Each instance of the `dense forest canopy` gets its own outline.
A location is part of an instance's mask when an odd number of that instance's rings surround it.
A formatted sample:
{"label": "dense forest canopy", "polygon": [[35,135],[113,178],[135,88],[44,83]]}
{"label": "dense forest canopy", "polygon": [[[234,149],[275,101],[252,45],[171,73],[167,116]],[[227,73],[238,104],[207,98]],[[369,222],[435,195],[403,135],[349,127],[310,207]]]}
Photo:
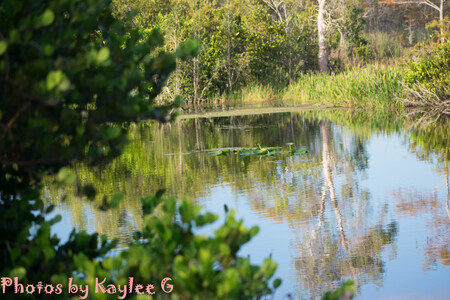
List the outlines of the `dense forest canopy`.
{"label": "dense forest canopy", "polygon": [[131,10],[137,13],[132,22],[133,26],[146,30],[160,28],[165,37],[164,49],[170,51],[188,39],[200,40],[200,51],[198,56],[190,61],[178,64],[159,100],[170,99],[179,94],[190,102],[197,103],[214,96],[224,95],[231,98],[233,93],[243,87],[250,85],[271,85],[282,87],[298,79],[301,74],[321,70],[338,72],[352,65],[400,57],[403,48],[412,46],[427,39],[435,31],[426,25],[431,22],[442,19],[449,13],[445,1],[384,1],[360,0],[356,1],[340,0],[317,1],[309,0],[202,0],[195,1],[184,0],[113,0],[116,17],[123,19]]}

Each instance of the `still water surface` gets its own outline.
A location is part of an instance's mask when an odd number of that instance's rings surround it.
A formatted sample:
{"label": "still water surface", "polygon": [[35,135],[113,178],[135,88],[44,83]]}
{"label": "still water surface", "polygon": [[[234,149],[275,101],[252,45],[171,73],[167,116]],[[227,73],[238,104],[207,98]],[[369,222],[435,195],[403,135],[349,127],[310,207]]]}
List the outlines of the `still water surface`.
{"label": "still water surface", "polygon": [[[131,130],[131,143],[123,155],[108,165],[92,168],[82,165],[74,167],[82,183],[91,183],[98,189],[98,199],[117,191],[124,193],[125,197],[117,211],[101,212],[97,203],[79,199],[70,190],[62,191],[48,188],[51,200],[57,204],[65,222],[56,229],[61,236],[66,236],[73,226],[90,232],[97,231],[119,239],[121,248],[142,225],[140,198],[165,187],[167,195],[192,197],[207,210],[217,213],[223,219],[225,204],[244,220],[247,226],[258,225],[261,232],[241,251],[241,255],[249,255],[253,263],[261,263],[269,254],[278,264],[277,276],[284,280],[274,299],[283,299],[288,293],[299,299],[316,298],[349,278],[356,282],[358,299],[450,299],[450,220],[448,176],[449,141],[450,131],[448,124],[426,126],[420,130],[410,129],[415,121],[400,117],[377,116],[369,113],[345,111],[318,111],[314,112],[291,112],[208,118],[186,118],[167,125],[141,124]],[[279,154],[274,157],[240,157],[236,154],[216,156],[218,150],[226,148],[265,146],[287,148],[287,143],[293,143],[295,148],[306,149],[308,153],[302,156]]]}

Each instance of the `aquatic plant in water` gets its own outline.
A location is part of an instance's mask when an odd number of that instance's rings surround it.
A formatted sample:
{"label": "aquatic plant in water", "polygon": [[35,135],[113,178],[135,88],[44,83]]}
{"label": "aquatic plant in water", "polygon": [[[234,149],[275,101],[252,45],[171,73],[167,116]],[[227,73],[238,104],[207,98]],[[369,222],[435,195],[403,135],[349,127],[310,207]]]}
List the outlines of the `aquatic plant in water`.
{"label": "aquatic plant in water", "polygon": [[298,149],[292,148],[293,143],[287,143],[288,147],[287,151],[280,150],[279,151],[280,147],[262,147],[259,143],[256,148],[239,148],[219,150],[215,151],[212,155],[219,156],[228,156],[231,154],[236,154],[240,157],[256,156],[259,157],[274,157],[278,154],[285,155],[304,155],[309,152],[304,149]]}

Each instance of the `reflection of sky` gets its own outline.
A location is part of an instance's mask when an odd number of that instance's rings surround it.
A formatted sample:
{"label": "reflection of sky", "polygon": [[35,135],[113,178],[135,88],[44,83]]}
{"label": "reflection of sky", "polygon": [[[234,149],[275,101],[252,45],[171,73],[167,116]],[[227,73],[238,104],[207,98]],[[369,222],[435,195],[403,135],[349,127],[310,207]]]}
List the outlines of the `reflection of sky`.
{"label": "reflection of sky", "polygon": [[[396,258],[391,260],[388,253],[383,253],[382,257],[385,264],[382,287],[378,287],[374,284],[365,284],[361,290],[361,299],[448,299],[450,295],[450,288],[446,288],[450,277],[450,268],[443,266],[439,266],[432,271],[423,271],[424,258],[422,249],[428,234],[426,226],[427,216],[418,214],[414,217],[399,218],[395,211],[396,200],[393,196],[393,192],[399,189],[407,191],[419,192],[424,194],[438,192],[438,199],[444,199],[445,182],[443,176],[437,173],[432,164],[417,160],[416,156],[408,151],[407,146],[402,143],[403,136],[396,135],[388,136],[381,134],[371,137],[367,144],[366,148],[369,158],[368,167],[364,172],[356,171],[359,188],[370,192],[370,202],[372,214],[368,216],[371,220],[370,224],[375,224],[378,217],[377,212],[383,211],[384,207],[388,206],[387,217],[388,221],[396,220],[399,225],[399,232],[396,243]],[[201,201],[206,209],[222,215],[224,203],[237,210],[237,216],[244,218],[247,226],[258,224],[261,230],[259,236],[242,250],[241,255],[251,254],[252,262],[259,263],[268,255],[272,253],[272,258],[278,263],[279,267],[276,276],[283,278],[283,284],[277,294],[278,297],[294,291],[296,273],[291,258],[296,256],[295,251],[291,246],[291,240],[294,235],[287,224],[279,224],[259,216],[251,209],[246,198],[240,193],[236,194],[229,186],[217,186],[210,190],[210,195]],[[339,185],[345,180],[339,175],[335,176],[336,194],[339,195]],[[332,213],[326,214],[331,223],[338,223]]]}
{"label": "reflection of sky", "polygon": [[[362,288],[362,299],[450,299],[450,267],[439,265],[436,271],[422,271],[424,261],[423,250],[427,235],[426,221],[429,217],[420,214],[414,217],[404,217],[399,220],[399,228],[397,258],[391,261],[385,259],[387,271],[384,278],[383,287],[378,290],[370,284]],[[367,146],[367,150],[370,154],[369,168],[367,172],[367,180],[362,181],[361,184],[369,187],[373,198],[373,205],[388,203],[392,217],[397,218],[392,213],[395,200],[392,196],[392,192],[400,188],[403,190],[422,193],[429,193],[438,192],[438,199],[440,203],[445,203],[445,178],[435,172],[434,166],[426,162],[418,161],[415,155],[408,152],[407,146],[401,143],[402,137],[378,135],[371,138]]]}
{"label": "reflection of sky", "polygon": [[[409,192],[426,196],[431,193],[436,193],[438,201],[441,205],[445,200],[445,177],[435,171],[435,166],[430,163],[419,161],[403,142],[406,138],[401,135],[395,134],[388,136],[384,134],[373,135],[364,145],[369,166],[365,169],[355,168],[351,173],[355,187],[353,196],[348,199],[342,199],[343,186],[348,178],[344,171],[343,159],[349,152],[355,140],[354,133],[339,126],[332,126],[333,143],[330,143],[330,151],[336,153],[338,167],[332,169],[337,200],[343,216],[344,229],[348,239],[352,239],[352,234],[358,236],[370,227],[380,223],[384,226],[394,221],[399,225],[396,241],[388,247],[396,248],[394,258],[391,252],[384,248],[382,255],[384,266],[383,282],[378,287],[373,283],[364,284],[361,288],[361,299],[450,299],[450,291],[448,281],[450,277],[450,267],[438,264],[433,270],[423,271],[424,262],[423,249],[430,232],[426,225],[431,218],[431,214],[419,212],[415,217],[397,215],[395,191],[403,191],[407,198]],[[235,209],[237,218],[244,218],[246,227],[258,225],[261,231],[251,243],[243,248],[240,253],[243,257],[249,254],[253,263],[261,263],[270,253],[279,266],[275,276],[282,278],[283,283],[274,299],[280,299],[288,293],[298,292],[298,278],[300,270],[295,270],[294,259],[301,255],[293,245],[302,241],[297,239],[300,234],[296,231],[309,229],[314,226],[294,226],[288,223],[287,218],[272,219],[264,216],[250,205],[251,197],[266,192],[271,194],[262,194],[266,209],[270,210],[273,206],[270,197],[277,194],[276,183],[250,185],[250,190],[245,191],[239,190],[230,182],[224,183],[224,179],[232,176],[216,176],[221,179],[198,202],[202,204],[205,210],[211,211],[221,216],[218,223],[223,222],[224,203],[231,209]],[[288,209],[297,205],[296,201],[308,201],[294,193],[302,190],[301,171],[295,169],[294,163],[286,173],[280,168],[278,160],[271,163],[277,166],[276,173],[279,180],[294,187],[293,192],[285,191],[288,199]],[[60,236],[66,237],[71,230],[70,211],[61,206],[64,221],[52,229]],[[337,216],[331,207],[328,194],[326,202],[325,220],[333,229],[333,234],[339,233]],[[315,167],[320,169],[321,153],[314,153]],[[88,223],[93,224],[92,213],[86,209]],[[305,221],[315,226],[317,222],[317,216]],[[368,192],[368,200],[359,199],[363,192]],[[322,144],[319,139],[314,142],[319,152]],[[205,233],[212,228],[207,228],[200,233]],[[442,204],[443,214],[446,207]],[[356,161],[356,166],[360,166],[360,162]],[[366,206],[362,201],[369,201]],[[302,158],[294,158],[298,162]],[[317,190],[318,198],[321,190]],[[361,210],[353,214],[353,210]],[[300,204],[299,208],[306,207]]]}

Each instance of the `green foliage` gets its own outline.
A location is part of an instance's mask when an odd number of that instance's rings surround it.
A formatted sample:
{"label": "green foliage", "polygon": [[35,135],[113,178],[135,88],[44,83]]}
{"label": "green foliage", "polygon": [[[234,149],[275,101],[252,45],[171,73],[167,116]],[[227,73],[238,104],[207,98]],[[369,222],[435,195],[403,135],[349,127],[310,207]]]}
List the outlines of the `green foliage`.
{"label": "green foliage", "polygon": [[[135,240],[118,255],[110,255],[117,243],[99,235],[73,231],[64,243],[52,231],[52,226],[62,219],[52,215],[53,206],[46,207],[40,197],[42,176],[54,173],[57,185],[64,186],[74,183],[76,176],[68,166],[82,160],[89,165],[111,160],[121,154],[127,139],[126,123],[146,119],[154,119],[164,123],[175,117],[169,111],[181,104],[180,98],[165,106],[154,106],[154,99],[159,95],[171,72],[176,69],[176,62],[195,54],[199,44],[191,40],[177,46],[174,54],[159,51],[164,43],[160,31],[128,27],[135,19],[145,17],[124,12],[123,22],[113,19],[108,1],[91,0],[81,3],[76,0],[22,1],[4,0],[0,9],[0,87],[2,95],[0,108],[0,274],[11,277],[18,276],[22,284],[62,284],[65,292],[70,278],[77,284],[88,284],[91,289],[90,298],[108,299],[109,295],[102,293],[93,293],[95,278],[107,278],[108,283],[125,284],[129,276],[143,283],[153,283],[164,275],[173,278],[174,289],[172,294],[164,294],[156,284],[156,298],[179,298],[253,299],[272,293],[281,281],[268,284],[276,269],[276,264],[268,258],[261,266],[253,266],[248,259],[238,257],[238,252],[259,230],[255,227],[247,230],[231,211],[222,225],[211,238],[197,234],[198,229],[212,223],[217,217],[209,213],[201,214],[200,207],[187,200],[178,203],[173,199],[161,199],[161,193],[142,200],[142,210],[145,214],[143,231],[135,235]],[[104,210],[116,208],[124,195],[117,193],[110,199],[104,197],[99,208]],[[78,187],[90,200],[96,198],[96,190],[92,184]],[[74,296],[63,294],[46,295],[47,298],[68,299]],[[1,298],[18,298],[11,289]],[[21,296],[36,299],[42,296],[37,293]]]}
{"label": "green foliage", "polygon": [[395,108],[399,106],[395,99],[401,94],[402,88],[401,81],[402,71],[397,67],[385,67],[378,65],[370,65],[362,69],[354,68],[338,74],[324,75],[326,74],[305,74],[296,82],[288,87],[283,95],[284,99],[300,100],[304,103],[314,103],[323,105],[356,107],[369,107],[381,109],[386,108]]}
{"label": "green foliage", "polygon": [[433,101],[441,102],[444,106],[446,102],[447,104],[450,97],[450,40],[445,43],[436,45],[429,50],[425,49],[419,49],[418,55],[411,60],[407,65],[407,70],[404,76],[404,82],[409,91],[407,94],[410,98],[418,104],[430,104],[429,101]]}
{"label": "green foliage", "polygon": [[403,48],[401,39],[398,35],[381,32],[374,32],[368,34],[368,40],[369,44],[372,49],[373,54],[376,61],[381,61],[387,59],[394,58],[398,58],[402,56]]}
{"label": "green foliage", "polygon": [[163,44],[162,34],[155,30],[145,36],[139,29],[129,28],[112,17],[110,7],[107,1],[91,0],[83,4],[77,4],[73,1],[22,1],[4,0],[0,10],[1,46],[2,54],[0,58],[1,106],[2,116],[0,130],[0,158],[1,162],[0,188],[4,197],[26,188],[38,181],[42,170],[53,172],[74,159],[86,159],[93,163],[112,158],[120,154],[122,147],[126,142],[126,131],[119,127],[113,127],[110,122],[122,123],[143,119],[170,120],[172,116],[167,113],[175,106],[154,107],[153,100],[160,92],[170,74],[175,68],[175,60],[195,53],[196,46],[192,43],[180,48],[175,54],[163,53],[154,56],[150,55],[151,50]]}
{"label": "green foliage", "polygon": [[[170,198],[163,200],[153,214],[149,214],[144,217],[145,226],[141,233],[136,233],[136,241],[130,245],[130,249],[123,252],[117,257],[105,259],[104,265],[113,266],[123,260],[129,263],[118,270],[113,268],[107,271],[115,274],[119,271],[118,280],[122,277],[125,281],[129,276],[134,276],[136,268],[147,270],[139,275],[143,281],[153,278],[159,278],[161,274],[165,274],[173,279],[174,293],[185,299],[205,298],[226,299],[248,299],[259,298],[274,291],[269,282],[276,269],[276,264],[270,259],[266,259],[261,266],[255,266],[251,264],[248,258],[239,258],[237,254],[241,247],[258,233],[258,227],[248,229],[243,226],[242,221],[235,220],[233,211],[227,213],[224,224],[216,230],[212,236],[208,237],[194,234],[198,229],[213,223],[218,217],[210,213],[200,214],[200,207],[189,200],[183,200],[178,205],[174,199]],[[132,259],[139,253],[139,260]],[[150,201],[143,198],[143,202]]]}
{"label": "green foliage", "polygon": [[288,144],[289,149],[286,151],[277,151],[276,152],[277,148],[269,148],[261,147],[258,143],[258,147],[254,148],[239,148],[220,150],[215,152],[214,156],[228,156],[231,154],[236,154],[240,157],[254,156],[259,157],[274,157],[278,154],[283,155],[304,155],[308,153],[308,151],[301,149],[296,149],[292,148],[292,143]]}
{"label": "green foliage", "polygon": [[360,7],[354,4],[348,8],[349,12],[345,24],[346,24],[344,29],[347,33],[347,37],[350,43],[350,55],[356,55],[357,58],[363,61],[367,61],[372,58],[372,52],[368,44],[368,41],[363,37],[363,33],[365,22],[363,16],[365,11]]}
{"label": "green foliage", "polygon": [[279,87],[283,87],[293,80],[303,71],[316,68],[317,46],[314,40],[316,27],[310,16],[314,14],[315,4],[309,1],[301,5],[293,1],[286,2],[288,19],[281,21],[267,4],[258,0],[245,1],[235,0],[226,1],[154,0],[150,1],[132,0],[134,1],[114,0],[114,13],[121,19],[126,17],[126,12],[133,11],[137,12],[131,23],[144,30],[160,28],[165,37],[163,49],[175,49],[181,43],[189,39],[195,39],[201,42],[198,55],[193,61],[179,63],[169,79],[167,87],[158,98],[161,102],[172,98],[176,94],[180,94],[190,103],[198,103],[216,97],[234,98],[243,89],[254,84],[265,86],[269,84]]}
{"label": "green foliage", "polygon": [[[144,214],[144,226],[141,232],[134,233],[135,240],[127,248],[115,256],[106,256],[116,245],[116,241],[108,242],[104,236],[98,244],[98,233],[73,232],[64,244],[51,231],[51,226],[61,220],[59,215],[47,221],[45,217],[54,207],[45,207],[41,200],[28,201],[39,196],[35,194],[23,195],[22,201],[12,201],[2,205],[0,212],[0,225],[2,229],[0,255],[2,276],[19,276],[22,284],[36,284],[40,281],[46,283],[63,284],[63,291],[67,291],[68,278],[74,277],[77,284],[89,285],[91,291],[89,299],[108,299],[108,294],[93,292],[96,278],[106,278],[105,286],[109,284],[122,285],[126,284],[129,277],[133,277],[136,283],[151,283],[169,276],[174,287],[169,298],[198,299],[255,299],[271,293],[282,282],[278,279],[271,284],[271,279],[276,269],[276,264],[270,259],[266,259],[260,267],[250,263],[249,258],[238,257],[238,251],[258,233],[258,227],[247,228],[242,225],[243,220],[235,220],[233,211],[227,213],[224,223],[209,237],[196,234],[199,229],[213,223],[218,217],[212,213],[201,213],[200,206],[196,205],[190,200],[183,200],[178,205],[174,198],[161,199],[161,193],[152,197],[141,199]],[[17,297],[12,286],[2,297],[6,299]],[[168,298],[156,284],[156,299]],[[67,299],[71,297],[64,292],[60,295],[47,296],[48,298]],[[36,292],[30,299],[40,298]],[[31,234],[33,227],[37,229],[35,234]]]}
{"label": "green foliage", "polygon": [[328,292],[324,295],[322,299],[325,300],[333,300],[348,299],[352,299],[354,294],[354,282],[352,281],[345,281],[342,286],[334,291],[330,292]]}

